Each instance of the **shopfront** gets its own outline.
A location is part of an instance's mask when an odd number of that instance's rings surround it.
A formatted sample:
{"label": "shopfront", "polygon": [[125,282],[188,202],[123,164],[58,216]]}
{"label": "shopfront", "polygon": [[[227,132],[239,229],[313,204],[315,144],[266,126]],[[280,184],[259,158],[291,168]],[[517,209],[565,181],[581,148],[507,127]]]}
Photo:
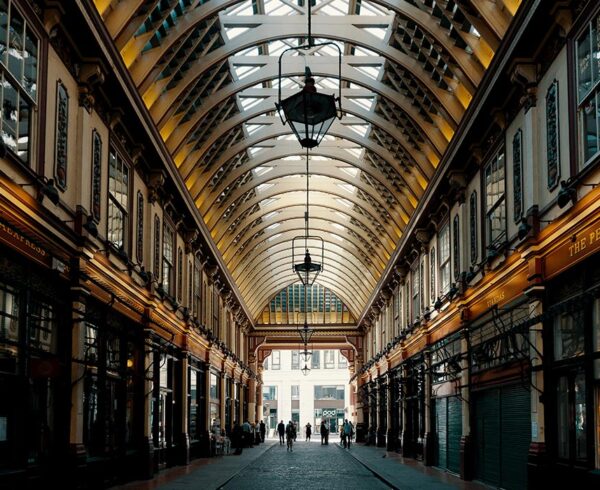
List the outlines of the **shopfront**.
{"label": "shopfront", "polygon": [[512,490],[527,488],[527,460],[531,437],[531,396],[528,333],[529,304],[523,302],[501,308],[494,308],[469,327],[470,361],[472,381],[471,400],[472,430],[474,445],[474,477],[487,484]]}
{"label": "shopfront", "polygon": [[0,394],[0,487],[14,485],[26,478],[30,481],[46,477],[54,472],[58,475],[68,453],[69,400],[70,394],[69,383],[63,382],[70,377],[68,369],[70,332],[68,325],[68,295],[58,294],[68,288],[65,278],[56,272],[43,269],[0,244]]}
{"label": "shopfront", "polygon": [[587,261],[556,277],[547,287],[547,308],[544,325],[546,338],[551,339],[545,350],[548,365],[546,385],[553,387],[548,393],[548,403],[546,408],[547,440],[552,480],[588,488],[598,486],[599,478],[594,469],[600,466],[600,268],[593,257]]}

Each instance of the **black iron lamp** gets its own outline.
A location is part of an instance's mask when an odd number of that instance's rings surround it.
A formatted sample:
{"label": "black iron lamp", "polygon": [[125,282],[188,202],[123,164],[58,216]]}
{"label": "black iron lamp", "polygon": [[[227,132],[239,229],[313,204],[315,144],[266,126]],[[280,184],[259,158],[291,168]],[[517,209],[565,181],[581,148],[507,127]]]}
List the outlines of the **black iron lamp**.
{"label": "black iron lamp", "polygon": [[[332,42],[314,44],[311,33],[311,8],[313,0],[308,0],[308,29],[307,44],[289,48],[283,51],[279,58],[279,75],[278,102],[275,104],[283,124],[288,123],[303,148],[309,149],[318,146],[336,118],[341,119],[342,112],[341,103],[341,59],[342,55],[340,47]],[[323,94],[317,92],[314,79],[309,67],[305,66],[305,85],[300,92],[281,101],[282,57],[289,51],[307,51],[317,47],[326,45],[334,46],[338,51],[338,96]]]}
{"label": "black iron lamp", "polygon": [[48,179],[42,186],[40,189],[40,198],[46,197],[56,206],[59,202],[60,198],[58,190],[54,183],[54,179]]}
{"label": "black iron lamp", "polygon": [[557,202],[558,206],[562,209],[575,199],[576,195],[576,190],[572,187],[572,182],[570,179],[567,181],[560,181],[561,188],[558,194],[557,198]]}

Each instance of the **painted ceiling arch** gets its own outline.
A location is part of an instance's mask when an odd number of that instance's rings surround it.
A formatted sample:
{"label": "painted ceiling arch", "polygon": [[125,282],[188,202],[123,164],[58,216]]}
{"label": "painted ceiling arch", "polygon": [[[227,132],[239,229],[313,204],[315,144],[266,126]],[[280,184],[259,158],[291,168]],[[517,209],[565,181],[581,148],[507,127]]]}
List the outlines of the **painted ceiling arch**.
{"label": "painted ceiling arch", "polygon": [[416,209],[519,6],[521,0],[316,0],[312,8],[312,32],[316,42],[334,41],[342,50],[341,81],[337,75],[337,51],[330,46],[317,46],[301,55],[285,55],[282,65],[283,78],[278,77],[278,57],[285,49],[305,43],[307,30],[307,0],[93,0],[158,129],[249,311],[259,323],[272,299],[298,279],[292,271],[291,240],[302,234],[306,195],[306,156],[287,125],[282,124],[274,108],[280,84],[283,98],[302,88],[304,67],[310,65],[319,92],[335,93],[341,85],[343,118],[335,122],[320,146],[310,153],[310,234],[321,235],[325,243],[325,266],[319,282],[344,302],[354,319],[360,317]]}

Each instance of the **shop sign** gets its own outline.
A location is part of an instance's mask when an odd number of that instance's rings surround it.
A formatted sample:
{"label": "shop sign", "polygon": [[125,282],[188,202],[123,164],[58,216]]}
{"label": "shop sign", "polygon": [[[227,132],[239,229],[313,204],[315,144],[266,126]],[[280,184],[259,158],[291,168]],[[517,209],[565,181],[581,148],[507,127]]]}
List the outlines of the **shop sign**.
{"label": "shop sign", "polygon": [[47,266],[51,266],[51,258],[48,252],[40,246],[32,241],[4,222],[0,220],[0,240],[10,247]]}
{"label": "shop sign", "polygon": [[581,231],[571,236],[569,240],[553,251],[547,256],[545,264],[546,277],[549,278],[561,272],[572,265],[582,260],[592,254],[600,250],[600,223],[595,222]]}
{"label": "shop sign", "polygon": [[469,314],[473,320],[483,313],[495,306],[500,306],[509,302],[523,294],[523,290],[527,288],[528,284],[527,275],[525,272],[519,272],[511,277],[507,282],[493,288],[478,301],[469,307]]}

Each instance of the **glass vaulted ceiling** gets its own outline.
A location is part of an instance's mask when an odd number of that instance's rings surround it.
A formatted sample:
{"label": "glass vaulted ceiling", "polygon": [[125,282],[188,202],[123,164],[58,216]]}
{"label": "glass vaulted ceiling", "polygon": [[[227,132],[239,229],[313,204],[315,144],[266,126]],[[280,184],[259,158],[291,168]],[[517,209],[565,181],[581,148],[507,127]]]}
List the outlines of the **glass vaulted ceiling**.
{"label": "glass vaulted ceiling", "polygon": [[[94,0],[97,7],[206,224],[248,308],[257,320],[272,298],[297,280],[292,270],[291,245],[293,237],[303,234],[306,193],[305,155],[288,126],[283,126],[274,109],[278,87],[278,56],[287,48],[305,43],[307,32],[306,0],[160,0]],[[310,233],[325,240],[325,266],[318,282],[343,300],[355,318],[360,317],[417,206],[521,1],[517,0],[316,0],[312,8],[312,31],[315,41],[334,41],[342,49],[342,120],[334,123],[324,141],[310,154]],[[305,53],[289,52],[283,59],[282,98],[302,88],[304,67],[309,64],[321,92],[337,94],[337,49],[326,45]]]}

